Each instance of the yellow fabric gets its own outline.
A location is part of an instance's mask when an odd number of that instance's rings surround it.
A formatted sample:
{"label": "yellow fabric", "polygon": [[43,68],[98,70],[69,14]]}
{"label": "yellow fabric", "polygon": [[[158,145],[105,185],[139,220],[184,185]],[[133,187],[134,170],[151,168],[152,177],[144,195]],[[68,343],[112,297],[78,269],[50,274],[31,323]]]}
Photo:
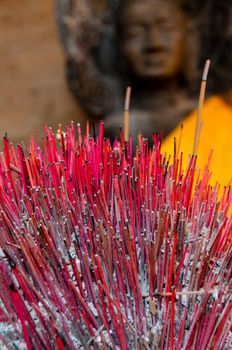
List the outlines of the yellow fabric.
{"label": "yellow fabric", "polygon": [[[203,109],[203,113],[202,117],[203,121],[203,125],[201,130],[200,139],[198,150],[198,167],[203,170],[208,161],[209,155],[213,148],[213,155],[210,164],[210,170],[212,174],[210,182],[212,185],[218,182],[223,186],[227,185],[230,183],[232,176],[232,107],[227,104],[223,99],[217,96],[213,96],[206,101]],[[193,151],[194,136],[196,124],[197,111],[194,111],[182,122],[183,126],[182,138],[180,148],[183,153],[186,167],[188,157]],[[163,140],[162,153],[173,154],[173,141],[175,136],[179,140],[181,126],[179,126]]]}

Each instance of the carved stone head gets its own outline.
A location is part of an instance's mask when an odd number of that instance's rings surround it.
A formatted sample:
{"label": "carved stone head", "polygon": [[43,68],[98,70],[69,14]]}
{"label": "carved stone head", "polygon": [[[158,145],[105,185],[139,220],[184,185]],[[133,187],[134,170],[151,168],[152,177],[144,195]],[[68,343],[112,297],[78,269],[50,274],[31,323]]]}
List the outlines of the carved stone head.
{"label": "carved stone head", "polygon": [[119,11],[118,32],[121,52],[127,64],[128,72],[139,79],[165,79],[176,75],[179,71],[183,69],[184,61],[186,58],[185,52],[186,42],[186,18],[175,1],[163,0],[148,0],[144,1],[136,0],[126,0],[121,3]]}

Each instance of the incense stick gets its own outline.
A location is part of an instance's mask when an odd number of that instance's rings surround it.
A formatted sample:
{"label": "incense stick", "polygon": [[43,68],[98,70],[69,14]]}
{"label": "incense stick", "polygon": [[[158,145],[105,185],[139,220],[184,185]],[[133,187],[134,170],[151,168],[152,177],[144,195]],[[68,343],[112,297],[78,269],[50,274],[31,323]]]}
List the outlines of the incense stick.
{"label": "incense stick", "polygon": [[197,152],[199,144],[200,137],[200,133],[202,126],[203,121],[202,120],[202,114],[204,101],[206,88],[207,78],[210,65],[210,60],[207,60],[205,64],[205,65],[202,77],[200,92],[199,98],[199,102],[198,107],[196,124],[195,131],[193,149],[193,155],[197,155]]}
{"label": "incense stick", "polygon": [[[209,290],[205,290],[186,291],[180,292],[182,291],[175,292],[176,295],[187,295],[185,296],[192,295],[196,295],[211,294],[220,292],[221,291],[217,288],[214,289]],[[155,293],[155,296],[159,296],[170,297],[172,296],[172,293],[170,292],[161,292],[159,293]],[[223,291],[224,294],[231,293],[232,293],[232,290],[227,290]]]}
{"label": "incense stick", "polygon": [[127,141],[128,143],[129,137],[129,112],[130,108],[131,92],[131,87],[127,87],[125,100],[124,113],[124,141]]}

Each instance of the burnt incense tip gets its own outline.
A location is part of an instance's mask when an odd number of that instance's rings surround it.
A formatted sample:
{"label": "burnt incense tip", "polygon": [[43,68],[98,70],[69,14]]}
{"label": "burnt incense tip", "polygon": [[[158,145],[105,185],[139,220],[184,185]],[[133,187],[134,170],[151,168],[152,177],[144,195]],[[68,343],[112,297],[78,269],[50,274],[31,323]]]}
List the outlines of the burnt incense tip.
{"label": "burnt incense tip", "polygon": [[125,101],[124,109],[125,111],[129,111],[130,109],[131,93],[131,88],[129,85],[126,90],[126,94]]}
{"label": "burnt incense tip", "polygon": [[207,81],[207,80],[209,69],[211,63],[212,62],[208,59],[205,64],[202,77],[202,81]]}

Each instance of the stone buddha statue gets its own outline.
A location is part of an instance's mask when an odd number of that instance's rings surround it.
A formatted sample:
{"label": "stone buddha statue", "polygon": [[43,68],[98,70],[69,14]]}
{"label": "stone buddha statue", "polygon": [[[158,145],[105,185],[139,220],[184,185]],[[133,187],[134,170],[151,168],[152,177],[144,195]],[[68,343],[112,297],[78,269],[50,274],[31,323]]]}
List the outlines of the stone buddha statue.
{"label": "stone buddha statue", "polygon": [[132,88],[130,132],[135,139],[139,131],[148,136],[157,131],[162,132],[166,135],[190,112],[194,109],[197,102],[193,93],[198,75],[198,40],[193,21],[187,16],[178,0],[136,0],[110,1],[98,0],[92,1],[90,7],[87,1],[58,0],[57,5],[58,22],[66,52],[67,72],[69,84],[76,97],[91,118],[104,119],[107,136],[119,135],[117,126],[123,122],[123,102],[125,90],[129,84]]}
{"label": "stone buddha statue", "polygon": [[[123,81],[124,87],[129,84],[132,88],[132,95],[130,132],[136,136],[139,131],[148,136],[152,131],[162,131],[166,136],[195,106],[195,100],[190,93],[196,83],[198,55],[198,49],[196,33],[192,29],[192,25],[177,1],[161,0],[148,0],[144,1],[134,0],[127,0],[121,2],[118,12],[118,19],[116,26],[119,50],[124,68]],[[108,117],[105,122],[106,131],[114,128],[115,119]]]}

